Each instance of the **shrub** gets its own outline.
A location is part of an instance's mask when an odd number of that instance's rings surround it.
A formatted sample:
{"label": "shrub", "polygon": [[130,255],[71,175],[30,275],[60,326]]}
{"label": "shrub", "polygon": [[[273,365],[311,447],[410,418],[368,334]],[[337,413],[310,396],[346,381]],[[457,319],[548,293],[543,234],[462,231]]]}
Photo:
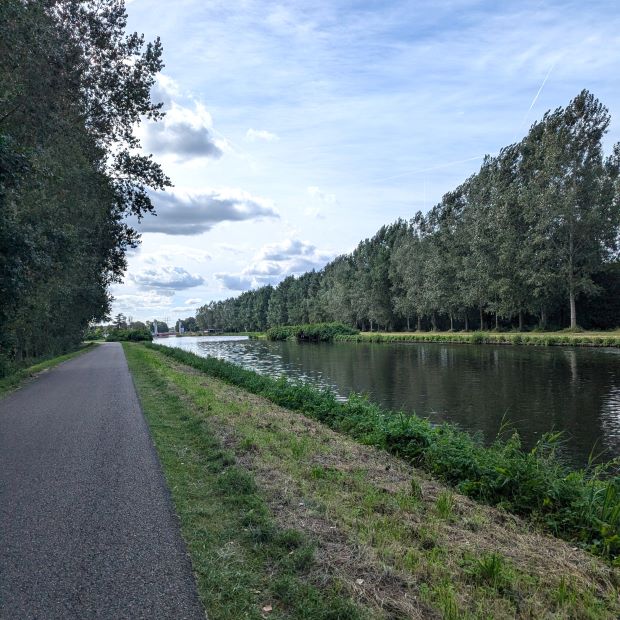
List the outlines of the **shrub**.
{"label": "shrub", "polygon": [[360,331],[338,322],[334,323],[324,323],[288,326],[273,327],[266,332],[267,339],[274,341],[280,341],[290,339],[319,342],[320,341],[326,342],[333,341],[336,336],[349,335],[357,335]]}
{"label": "shrub", "polygon": [[122,342],[127,341],[138,342],[145,341],[149,342],[152,341],[152,335],[148,329],[118,329],[110,333],[106,338],[106,342]]}

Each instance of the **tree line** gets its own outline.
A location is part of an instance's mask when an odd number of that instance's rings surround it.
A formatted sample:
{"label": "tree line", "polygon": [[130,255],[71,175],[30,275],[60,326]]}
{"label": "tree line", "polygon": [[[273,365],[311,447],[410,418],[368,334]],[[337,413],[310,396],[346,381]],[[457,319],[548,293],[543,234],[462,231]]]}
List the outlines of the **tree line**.
{"label": "tree line", "polygon": [[261,331],[274,326],[340,321],[365,329],[465,329],[547,327],[616,327],[620,311],[620,266],[618,259],[620,220],[620,143],[606,157],[602,144],[611,119],[607,108],[585,89],[567,105],[545,113],[521,141],[503,148],[497,156],[486,156],[478,172],[445,196],[430,212],[384,226],[370,239],[363,240],[351,254],[340,256],[321,270],[288,277],[275,287],[265,286],[223,301],[209,303],[199,308],[196,318],[200,327],[236,331]]}
{"label": "tree line", "polygon": [[154,209],[147,192],[170,184],[157,163],[147,156],[139,155],[135,128],[142,118],[157,120],[161,116],[160,105],[150,101],[150,89],[162,65],[160,41],[148,43],[138,34],[125,34],[127,18],[123,0],[1,0],[0,5],[0,376],[26,360],[64,352],[80,341],[90,321],[104,320],[110,309],[109,285],[120,280],[126,267],[125,252],[138,243],[139,236],[125,221],[128,214],[140,218]]}

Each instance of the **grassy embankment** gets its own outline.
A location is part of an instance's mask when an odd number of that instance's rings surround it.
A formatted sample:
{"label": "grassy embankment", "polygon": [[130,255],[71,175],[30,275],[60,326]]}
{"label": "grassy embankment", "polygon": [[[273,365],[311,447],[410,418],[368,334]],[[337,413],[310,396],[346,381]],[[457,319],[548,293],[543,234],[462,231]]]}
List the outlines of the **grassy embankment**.
{"label": "grassy embankment", "polygon": [[538,346],[589,346],[620,347],[620,329],[608,332],[591,332],[587,331],[574,333],[568,332],[531,332],[527,333],[501,332],[409,332],[398,333],[392,332],[365,332],[354,335],[335,335],[334,340],[344,342],[400,343],[407,342],[437,342],[475,344],[527,345]]}
{"label": "grassy embankment", "polygon": [[348,342],[396,343],[419,342],[437,342],[471,344],[489,344],[551,346],[595,346],[620,347],[620,330],[602,332],[590,331],[570,332],[566,331],[552,332],[485,332],[481,331],[467,332],[363,332],[339,323],[322,323],[316,324],[274,327],[268,330],[265,335],[267,339],[276,341],[291,339],[328,342],[333,341]]}
{"label": "grassy embankment", "polygon": [[[128,344],[125,349],[174,499],[197,577],[200,592],[210,618],[433,618],[613,618],[619,614],[614,568],[583,551],[543,534],[510,513],[473,502],[400,459],[336,433],[323,424],[271,402],[285,396],[285,381],[263,384],[268,398],[252,394],[209,375],[218,369],[230,384],[235,370],[249,382],[253,374],[223,362],[200,368],[206,360],[168,349]],[[298,404],[310,399],[311,393],[297,388]]]}
{"label": "grassy embankment", "polygon": [[346,402],[339,401],[333,392],[316,390],[312,385],[271,378],[215,358],[204,358],[175,348],[146,345],[159,350],[166,356],[253,393],[266,397],[274,403],[305,414],[367,445],[372,445],[391,453],[456,487],[460,492],[480,501],[497,506],[529,519],[553,533],[612,560],[620,556],[620,479],[617,475],[617,462],[577,471],[565,466],[556,454],[557,435],[544,436],[530,452],[522,452],[518,436],[499,438],[489,446],[484,446],[480,439],[460,430],[450,423],[433,424],[427,419],[386,410],[353,393]]}
{"label": "grassy embankment", "polygon": [[59,364],[83,353],[97,345],[97,343],[91,342],[82,345],[76,350],[63,355],[40,361],[33,365],[25,368],[20,369],[9,375],[0,379],[0,396],[19,387],[23,381]]}

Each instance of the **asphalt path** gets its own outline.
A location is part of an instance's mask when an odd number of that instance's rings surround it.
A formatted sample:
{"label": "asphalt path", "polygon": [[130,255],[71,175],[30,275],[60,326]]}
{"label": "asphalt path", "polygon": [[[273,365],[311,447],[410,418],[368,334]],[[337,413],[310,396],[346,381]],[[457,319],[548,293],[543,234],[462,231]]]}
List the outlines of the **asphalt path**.
{"label": "asphalt path", "polygon": [[42,619],[202,619],[206,617],[197,596],[191,565],[179,530],[179,526],[121,346],[112,342],[61,364],[0,401],[0,619]]}

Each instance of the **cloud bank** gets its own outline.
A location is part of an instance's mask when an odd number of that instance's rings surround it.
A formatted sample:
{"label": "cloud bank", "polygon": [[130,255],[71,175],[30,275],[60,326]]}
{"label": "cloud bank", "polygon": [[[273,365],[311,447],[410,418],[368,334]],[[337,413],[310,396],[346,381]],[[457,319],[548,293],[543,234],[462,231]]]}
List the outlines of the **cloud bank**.
{"label": "cloud bank", "polygon": [[198,286],[204,283],[204,278],[196,274],[191,274],[182,267],[164,266],[147,268],[130,275],[130,279],[140,288],[164,289],[175,290],[182,290]]}
{"label": "cloud bank", "polygon": [[297,239],[288,239],[281,242],[264,245],[256,254],[249,265],[240,273],[217,273],[216,277],[224,288],[234,291],[242,291],[269,284],[276,284],[289,275],[298,275],[314,269],[321,269],[324,265],[335,257],[335,253],[331,251],[321,250],[308,242]]}
{"label": "cloud bank", "polygon": [[147,216],[136,226],[140,232],[156,232],[172,235],[196,235],[206,232],[222,221],[236,222],[268,218],[278,219],[279,215],[270,202],[264,199],[252,196],[248,193],[240,190],[206,190],[195,192],[174,189],[170,191],[154,194],[152,199],[156,209],[156,216]]}

